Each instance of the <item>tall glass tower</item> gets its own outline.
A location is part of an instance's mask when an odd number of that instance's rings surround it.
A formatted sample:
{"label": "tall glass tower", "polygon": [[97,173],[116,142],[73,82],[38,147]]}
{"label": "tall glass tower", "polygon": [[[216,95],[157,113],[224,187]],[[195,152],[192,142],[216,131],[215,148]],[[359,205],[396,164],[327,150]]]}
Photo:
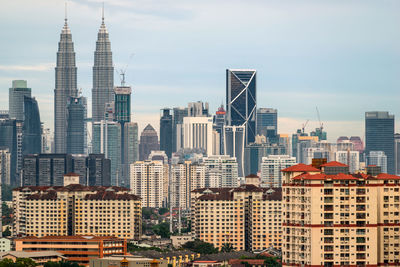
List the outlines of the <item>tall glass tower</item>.
{"label": "tall glass tower", "polygon": [[160,119],[160,150],[165,151],[166,155],[167,154],[168,158],[171,158],[173,147],[172,148],[173,142],[172,144],[173,138],[173,118],[171,114],[170,113],[170,109],[165,107],[162,111],[162,115]]}
{"label": "tall glass tower", "polygon": [[40,116],[38,104],[35,98],[24,96],[24,120],[22,132],[23,132],[22,137],[22,155],[33,154],[37,154],[41,153],[42,142],[41,138],[42,133],[41,126]]}
{"label": "tall glass tower", "polygon": [[67,18],[65,18],[65,23],[60,36],[60,42],[58,43],[57,62],[55,70],[55,79],[54,102],[54,135],[55,153],[66,153],[67,143],[67,106],[69,98],[77,96],[77,71],[75,59],[74,45],[72,41],[72,37],[70,29],[67,23]]}
{"label": "tall glass tower", "polygon": [[391,115],[387,112],[381,112],[375,111],[373,112],[365,112],[365,136],[366,140],[365,155],[369,155],[371,151],[383,151],[387,158],[387,172],[390,174],[395,174],[394,165],[394,115]]}
{"label": "tall glass tower", "polygon": [[226,118],[228,126],[245,126],[245,143],[246,145],[255,141],[256,129],[256,70],[252,69],[226,69],[226,99],[227,111]]}
{"label": "tall glass tower", "polygon": [[113,100],[114,70],[112,60],[111,43],[110,45],[109,34],[106,27],[104,23],[104,11],[103,9],[102,23],[99,30],[98,34],[98,38],[96,44],[96,49],[94,53],[93,79],[92,98],[92,117],[94,122],[100,121],[104,119],[105,108],[106,104],[111,102]]}
{"label": "tall glass tower", "polygon": [[83,97],[78,97],[72,98],[72,96],[69,100],[68,107],[67,106],[68,114],[67,141],[67,154],[85,154],[85,141],[86,137],[85,126],[86,113],[85,110],[86,108],[84,103],[85,101]]}
{"label": "tall glass tower", "polygon": [[9,114],[10,118],[13,118],[19,120],[24,120],[24,97],[31,97],[31,88],[27,88],[27,81],[25,80],[13,80],[12,82],[12,86],[9,90]]}

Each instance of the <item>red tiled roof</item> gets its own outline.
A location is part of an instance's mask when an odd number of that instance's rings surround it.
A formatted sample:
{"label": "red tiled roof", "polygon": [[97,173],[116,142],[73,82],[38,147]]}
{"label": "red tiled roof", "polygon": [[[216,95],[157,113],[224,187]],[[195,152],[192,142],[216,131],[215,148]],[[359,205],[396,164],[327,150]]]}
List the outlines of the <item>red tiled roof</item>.
{"label": "red tiled roof", "polygon": [[290,167],[286,168],[280,171],[285,172],[320,172],[322,171],[316,168],[311,166],[312,165],[308,165],[301,163],[297,164]]}
{"label": "red tiled roof", "polygon": [[79,176],[79,174],[73,172],[69,172],[69,173],[63,175],[66,176]]}
{"label": "red tiled roof", "polygon": [[246,262],[251,265],[259,265],[263,266],[264,265],[264,261],[266,260],[262,259],[230,259],[229,261],[229,265],[236,264],[241,264],[242,262]]}
{"label": "red tiled roof", "polygon": [[399,180],[400,178],[400,176],[399,176],[383,173],[379,174],[376,177],[376,179],[385,180]]}
{"label": "red tiled roof", "polygon": [[340,162],[336,161],[331,161],[327,163],[321,165],[321,167],[349,167],[349,166]]}

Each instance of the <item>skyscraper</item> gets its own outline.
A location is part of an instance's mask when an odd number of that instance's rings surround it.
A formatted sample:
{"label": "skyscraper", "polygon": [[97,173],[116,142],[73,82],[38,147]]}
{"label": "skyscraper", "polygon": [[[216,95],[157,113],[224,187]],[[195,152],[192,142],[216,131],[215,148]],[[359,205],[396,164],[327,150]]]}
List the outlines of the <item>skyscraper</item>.
{"label": "skyscraper", "polygon": [[171,158],[173,147],[172,138],[173,140],[173,119],[169,108],[164,108],[162,111],[162,115],[160,119],[160,150],[165,151],[166,155],[167,154],[168,158]]}
{"label": "skyscraper", "polygon": [[219,133],[220,141],[219,140],[220,148],[220,154],[223,155],[224,153],[224,140],[223,136],[224,131],[223,129],[225,125],[226,121],[226,112],[222,104],[218,109],[214,117],[213,126],[214,130],[218,132]]}
{"label": "skyscraper", "polygon": [[187,116],[188,116],[188,108],[176,107],[174,108],[173,109],[173,147],[172,145],[173,152],[177,152],[179,150],[178,145],[178,143],[181,143],[182,138],[181,134],[181,129],[179,124],[182,124],[183,122],[183,118]]}
{"label": "skyscraper", "polygon": [[122,165],[123,163],[123,172],[120,181],[121,181],[120,185],[125,187],[129,187],[130,183],[129,184],[130,176],[130,164],[131,164],[139,160],[139,151],[138,128],[138,124],[135,122],[127,122],[123,124],[123,139],[124,137],[123,146],[124,146],[122,158],[123,158]]}
{"label": "skyscraper", "polygon": [[225,155],[229,155],[231,157],[235,157],[237,161],[238,167],[238,177],[244,177],[244,160],[245,138],[245,126],[224,126],[224,142],[225,148],[224,146]]}
{"label": "skyscraper", "polygon": [[42,125],[41,125],[39,109],[38,104],[35,98],[24,96],[24,115],[23,117],[24,121],[22,131],[22,155],[32,154],[36,154],[41,153],[42,145]]}
{"label": "skyscraper", "polygon": [[111,163],[110,159],[106,159],[104,155],[105,154],[90,154],[88,158],[89,178],[89,186],[110,186],[111,184],[111,180],[110,173]]}
{"label": "skyscraper", "polygon": [[376,111],[372,112],[365,112],[365,133],[366,141],[365,154],[367,157],[370,153],[370,151],[383,151],[387,158],[387,172],[390,174],[394,174],[395,170],[394,169],[394,115],[391,115],[387,112],[381,112]]}
{"label": "skyscraper", "polygon": [[67,154],[85,154],[85,141],[86,137],[85,126],[85,107],[83,97],[70,97],[69,102],[67,108],[68,112],[67,143]]}
{"label": "skyscraper", "polygon": [[153,127],[149,124],[144,128],[144,129],[141,134],[140,138],[139,151],[139,160],[144,161],[142,160],[147,160],[148,157],[153,150],[160,150],[160,145],[159,145],[157,133]]}
{"label": "skyscraper", "polygon": [[1,184],[5,184],[10,185],[10,181],[11,175],[10,177],[11,159],[11,155],[8,148],[6,147],[0,147],[0,174]]}
{"label": "skyscraper", "polygon": [[130,86],[118,86],[114,88],[115,98],[114,102],[115,108],[114,112],[115,120],[122,124],[126,122],[130,122],[131,120],[130,116],[131,110],[131,94],[132,90]]}
{"label": "skyscraper", "polygon": [[262,135],[270,139],[272,138],[276,138],[277,134],[278,134],[277,117],[277,110],[272,108],[258,108],[257,111],[257,134]]}
{"label": "skyscraper", "polygon": [[102,22],[98,34],[98,38],[96,44],[96,49],[94,53],[93,79],[92,98],[92,117],[94,122],[96,122],[104,119],[105,108],[106,104],[113,100],[114,72],[112,57],[111,46],[109,38],[109,34],[106,27],[104,23],[104,8],[103,10]]}
{"label": "skyscraper", "polygon": [[25,80],[13,80],[12,82],[12,86],[9,90],[9,114],[10,118],[13,118],[19,120],[24,120],[24,97],[31,97],[31,88],[27,88],[27,81]]}
{"label": "skyscraper", "polygon": [[398,133],[396,133],[395,136],[395,173],[396,175],[400,175],[400,134]]}
{"label": "skyscraper", "polygon": [[17,137],[18,139],[17,132],[18,134],[17,124],[18,120],[6,118],[0,118],[0,147],[7,148],[10,154],[11,159],[10,172],[10,179],[12,185],[17,185],[17,179],[16,181],[18,170],[18,144]]}
{"label": "skyscraper", "polygon": [[255,141],[256,129],[256,110],[257,106],[256,97],[256,70],[248,69],[226,69],[226,95],[227,115],[226,117],[228,126],[245,126],[245,143],[246,145]]}
{"label": "skyscraper", "polygon": [[204,154],[208,155],[212,155],[213,146],[212,125],[212,117],[184,117],[182,127],[183,137],[181,146],[177,148],[192,149],[201,149]]}
{"label": "skyscraper", "polygon": [[55,79],[54,102],[54,135],[55,153],[65,153],[67,149],[67,105],[69,97],[77,97],[77,70],[75,60],[74,43],[73,45],[71,32],[67,23],[67,18],[65,18],[65,23],[60,36],[60,41],[58,45],[57,60],[57,64],[55,70]]}

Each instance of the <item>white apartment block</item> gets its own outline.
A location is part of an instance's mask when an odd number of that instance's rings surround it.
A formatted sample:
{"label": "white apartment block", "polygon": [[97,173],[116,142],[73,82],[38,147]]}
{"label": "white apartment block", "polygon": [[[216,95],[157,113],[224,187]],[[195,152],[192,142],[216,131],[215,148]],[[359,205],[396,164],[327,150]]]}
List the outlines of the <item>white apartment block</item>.
{"label": "white apartment block", "polygon": [[144,161],[138,161],[130,165],[130,186],[132,193],[142,198],[142,206],[145,207],[159,208],[165,206],[168,194],[169,168],[168,164],[164,164],[160,161],[152,161],[148,160]]}
{"label": "white apartment block", "polygon": [[238,187],[238,164],[235,157],[231,157],[227,155],[213,155],[202,159],[206,167],[206,176],[205,187]]}
{"label": "white apartment block", "polygon": [[360,165],[359,152],[357,151],[351,151],[347,150],[349,151],[339,151],[335,152],[336,161],[340,162],[349,166],[349,171],[350,173],[354,173],[360,170]]}
{"label": "white apartment block", "polygon": [[193,149],[197,148],[199,149],[203,149],[207,155],[211,155],[213,152],[213,124],[212,117],[184,117],[182,127],[181,125],[182,131],[182,135],[183,139],[180,148],[188,148]]}
{"label": "white apartment block", "polygon": [[261,167],[261,185],[264,187],[282,187],[282,175],[281,170],[287,168],[296,164],[296,158],[288,155],[270,155],[270,156],[262,158]]}

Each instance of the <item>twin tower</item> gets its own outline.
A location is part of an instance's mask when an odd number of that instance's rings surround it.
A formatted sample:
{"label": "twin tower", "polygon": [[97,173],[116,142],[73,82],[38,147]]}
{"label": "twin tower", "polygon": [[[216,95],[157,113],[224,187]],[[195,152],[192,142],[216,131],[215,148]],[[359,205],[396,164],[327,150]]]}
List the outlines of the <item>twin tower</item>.
{"label": "twin tower", "polygon": [[[68,23],[67,18],[65,18],[65,23],[60,35],[60,40],[58,44],[57,61],[55,71],[54,109],[54,137],[55,153],[67,153],[67,142],[68,112],[67,107],[70,99],[79,97],[77,86],[77,70],[75,57],[74,46],[72,39],[72,35]],[[98,33],[98,37],[96,43],[96,49],[94,53],[93,79],[92,96],[92,118],[94,122],[104,119],[104,115],[106,103],[110,103],[113,99],[114,73],[112,58],[111,46],[107,29],[104,22],[104,8],[103,10],[102,22]]]}

